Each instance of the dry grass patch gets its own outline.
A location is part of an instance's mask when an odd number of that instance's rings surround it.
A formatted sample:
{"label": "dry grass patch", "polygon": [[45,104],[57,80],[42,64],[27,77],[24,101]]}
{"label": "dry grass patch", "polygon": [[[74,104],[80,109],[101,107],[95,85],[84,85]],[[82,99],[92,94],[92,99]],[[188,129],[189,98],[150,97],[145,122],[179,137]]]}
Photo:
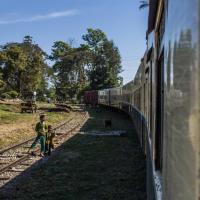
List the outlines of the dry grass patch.
{"label": "dry grass patch", "polygon": [[[0,107],[0,149],[4,148],[13,144],[17,143],[35,136],[34,128],[39,119],[39,113],[35,113],[33,114],[29,113],[25,113],[21,114],[19,105],[5,105],[1,104]],[[48,123],[52,124],[56,124],[61,122],[67,120],[68,117],[72,115],[72,113],[58,112],[46,112],[46,118]],[[44,104],[47,107],[48,105],[52,108],[54,105],[49,104]],[[41,107],[43,104],[40,104]]]}

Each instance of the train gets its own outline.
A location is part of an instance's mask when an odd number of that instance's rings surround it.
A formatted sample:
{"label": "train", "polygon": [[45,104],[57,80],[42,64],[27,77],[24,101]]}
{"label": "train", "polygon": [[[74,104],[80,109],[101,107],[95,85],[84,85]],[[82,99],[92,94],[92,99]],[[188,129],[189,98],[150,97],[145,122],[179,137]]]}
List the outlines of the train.
{"label": "train", "polygon": [[130,115],[139,138],[141,146],[146,156],[147,182],[147,200],[200,200],[200,194],[200,110],[200,1],[194,0],[149,0],[149,9],[148,24],[146,38],[147,47],[134,79],[123,86],[115,88],[110,88],[92,91],[88,91],[86,95],[94,95],[95,103],[91,98],[86,100],[86,104],[97,104],[114,107],[124,111]]}

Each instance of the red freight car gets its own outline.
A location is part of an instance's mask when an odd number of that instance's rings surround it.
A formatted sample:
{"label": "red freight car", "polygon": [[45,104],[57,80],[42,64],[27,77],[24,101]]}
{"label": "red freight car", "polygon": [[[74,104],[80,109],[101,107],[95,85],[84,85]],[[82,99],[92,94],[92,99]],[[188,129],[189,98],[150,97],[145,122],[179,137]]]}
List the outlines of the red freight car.
{"label": "red freight car", "polygon": [[93,90],[91,91],[86,91],[84,94],[84,100],[85,104],[96,105],[98,104],[98,91],[97,90]]}

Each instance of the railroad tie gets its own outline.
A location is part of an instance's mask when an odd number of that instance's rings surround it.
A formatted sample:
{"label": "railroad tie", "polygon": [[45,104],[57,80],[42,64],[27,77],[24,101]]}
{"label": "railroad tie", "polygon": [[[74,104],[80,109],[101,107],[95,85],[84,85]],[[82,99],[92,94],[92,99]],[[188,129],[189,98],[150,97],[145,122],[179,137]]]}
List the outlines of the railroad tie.
{"label": "railroad tie", "polygon": [[9,177],[0,177],[0,181],[10,180],[9,179],[11,178]]}

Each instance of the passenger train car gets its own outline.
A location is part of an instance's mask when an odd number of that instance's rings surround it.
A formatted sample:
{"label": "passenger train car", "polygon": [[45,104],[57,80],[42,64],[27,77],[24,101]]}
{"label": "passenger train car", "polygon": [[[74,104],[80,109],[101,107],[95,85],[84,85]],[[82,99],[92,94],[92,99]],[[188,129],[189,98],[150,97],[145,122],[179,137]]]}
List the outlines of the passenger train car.
{"label": "passenger train car", "polygon": [[147,49],[136,74],[134,80],[120,88],[114,88],[98,91],[98,103],[109,106],[114,106],[125,111],[132,117],[134,125],[137,131],[143,150],[146,155],[147,171],[147,194],[149,200],[200,200],[200,1],[194,0],[149,0],[149,12],[147,36]]}

